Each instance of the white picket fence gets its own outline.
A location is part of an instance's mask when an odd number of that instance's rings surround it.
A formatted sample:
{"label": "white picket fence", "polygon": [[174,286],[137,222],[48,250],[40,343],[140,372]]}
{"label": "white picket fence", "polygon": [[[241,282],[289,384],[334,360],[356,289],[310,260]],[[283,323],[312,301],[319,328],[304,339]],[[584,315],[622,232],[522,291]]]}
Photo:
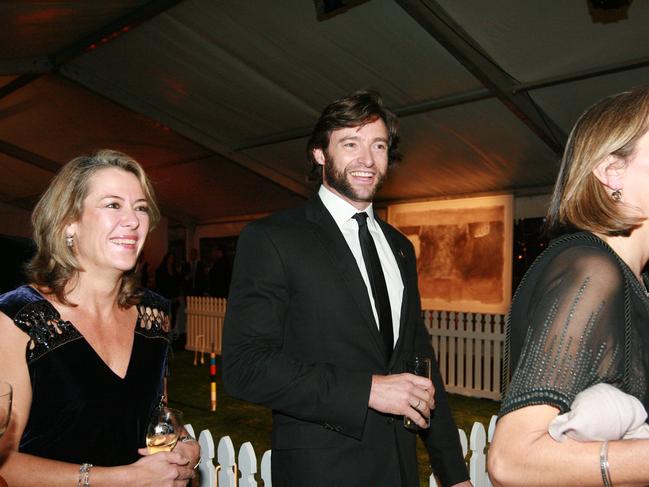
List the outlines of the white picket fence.
{"label": "white picket fence", "polygon": [[225,298],[187,296],[186,301],[186,320],[187,340],[185,348],[191,351],[203,353],[213,351],[217,354],[221,354],[222,334],[223,324],[227,303]]}
{"label": "white picket fence", "polygon": [[[198,438],[201,449],[201,459],[198,467],[199,475],[199,484],[193,483],[192,486],[205,487],[255,487],[259,485],[266,487],[272,487],[271,474],[271,450],[264,452],[260,464],[260,485],[257,480],[257,457],[250,441],[242,444],[236,457],[234,446],[229,436],[221,437],[216,448],[211,432],[207,430],[202,430]],[[191,425],[184,425],[191,435],[196,436]]]}
{"label": "white picket fence", "polygon": [[423,314],[424,322],[431,336],[433,347],[436,353],[441,375],[447,391],[467,396],[486,398],[500,400],[506,320],[506,315],[452,312],[425,310]]}
{"label": "white picket fence", "polygon": [[[271,450],[264,452],[258,469],[257,456],[250,442],[246,442],[241,445],[236,456],[233,444],[229,436],[221,437],[216,448],[212,435],[209,430],[202,430],[198,438],[201,448],[201,462],[198,468],[200,475],[199,487],[254,487],[258,486],[272,487],[271,474]],[[493,416],[486,430],[482,423],[474,422],[469,437],[463,430],[457,429],[472,483],[474,487],[493,487],[486,471],[486,453],[495,428],[496,416]],[[435,477],[431,475],[429,481],[429,487],[439,487]],[[193,436],[195,434],[191,425],[185,425]]]}
{"label": "white picket fence", "polygon": [[[441,372],[447,391],[468,396],[500,400],[506,316],[501,315],[424,310],[423,315],[424,322],[431,336],[432,344],[437,356]],[[188,297],[186,308],[187,336],[187,350],[203,353],[214,350],[217,354],[221,354],[221,345],[223,322],[227,305],[226,298],[200,297]]]}

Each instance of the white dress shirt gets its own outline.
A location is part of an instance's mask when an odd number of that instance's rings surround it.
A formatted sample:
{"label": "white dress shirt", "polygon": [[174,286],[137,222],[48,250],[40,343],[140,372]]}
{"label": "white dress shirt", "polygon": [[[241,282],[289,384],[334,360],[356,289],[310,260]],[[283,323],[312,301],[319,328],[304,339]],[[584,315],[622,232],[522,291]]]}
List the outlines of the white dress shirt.
{"label": "white dress shirt", "polygon": [[[366,286],[376,324],[378,329],[378,316],[369,279],[363,258],[358,233],[358,222],[352,217],[361,211],[321,184],[318,194],[324,205],[334,219],[354,256]],[[367,225],[375,244],[385,278],[390,304],[392,317],[394,345],[398,341],[401,308],[404,286],[396,259],[388,242],[374,216],[371,202],[364,211],[368,214]]]}

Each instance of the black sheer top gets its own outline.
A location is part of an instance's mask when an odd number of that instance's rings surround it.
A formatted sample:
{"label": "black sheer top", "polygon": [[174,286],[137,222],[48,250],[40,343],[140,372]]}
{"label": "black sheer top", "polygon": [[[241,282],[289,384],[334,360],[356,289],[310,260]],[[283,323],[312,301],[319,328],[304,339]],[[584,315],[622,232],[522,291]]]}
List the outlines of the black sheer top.
{"label": "black sheer top", "polygon": [[548,404],[557,407],[561,413],[566,412],[577,394],[590,386],[601,382],[611,384],[638,398],[649,411],[647,380],[649,376],[649,299],[644,289],[628,267],[606,243],[591,233],[579,232],[554,240],[528,271],[516,292],[510,312],[507,345],[509,361],[514,371],[499,415],[530,405]]}
{"label": "black sheer top", "polygon": [[30,337],[26,350],[26,356],[32,387],[32,401],[27,424],[20,442],[19,451],[37,456],[73,463],[90,463],[103,466],[114,466],[132,463],[139,458],[137,449],[144,446],[147,419],[161,397],[164,371],[168,347],[168,304],[163,298],[147,290],[139,306],[132,352],[125,377],[118,377],[96,353],[71,322],[63,321],[55,308],[34,289],[28,286],[23,286],[0,297],[0,310]]}

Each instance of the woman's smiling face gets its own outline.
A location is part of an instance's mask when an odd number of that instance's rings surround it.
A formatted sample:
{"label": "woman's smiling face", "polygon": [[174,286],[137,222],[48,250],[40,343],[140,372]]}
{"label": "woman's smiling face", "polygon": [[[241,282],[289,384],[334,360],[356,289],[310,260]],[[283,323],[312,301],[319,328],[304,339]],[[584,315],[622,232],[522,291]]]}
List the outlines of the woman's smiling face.
{"label": "woman's smiling face", "polygon": [[72,235],[75,254],[82,269],[86,271],[112,269],[125,272],[133,268],[142,249],[149,230],[148,204],[139,181],[134,174],[117,168],[106,168],[97,171],[90,179],[88,193],[84,201],[82,213],[78,221],[71,224],[66,228],[66,235]]}

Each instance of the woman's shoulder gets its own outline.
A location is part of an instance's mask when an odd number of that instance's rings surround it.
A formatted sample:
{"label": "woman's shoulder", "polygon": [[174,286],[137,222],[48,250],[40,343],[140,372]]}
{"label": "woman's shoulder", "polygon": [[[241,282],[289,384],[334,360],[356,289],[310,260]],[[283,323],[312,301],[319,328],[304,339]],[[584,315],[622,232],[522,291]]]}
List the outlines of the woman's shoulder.
{"label": "woman's shoulder", "polygon": [[0,295],[0,311],[6,315],[12,320],[15,320],[18,315],[25,310],[26,307],[32,307],[35,305],[48,304],[47,300],[43,297],[44,296],[31,286],[27,285],[23,285],[13,290]]}
{"label": "woman's shoulder", "polygon": [[595,255],[607,255],[613,257],[616,253],[609,247],[607,243],[597,236],[589,232],[582,231],[563,235],[550,241],[548,248],[549,252],[553,249],[557,252],[573,251],[577,249],[583,250]]}
{"label": "woman's shoulder", "polygon": [[142,297],[140,302],[140,306],[146,306],[159,309],[166,313],[170,308],[170,304],[169,300],[152,290],[147,288],[143,288],[142,293]]}
{"label": "woman's shoulder", "polygon": [[79,337],[79,332],[70,322],[62,320],[58,311],[38,290],[31,286],[25,285],[0,296],[0,310],[13,324],[30,338],[30,344],[26,355],[29,364],[56,347]]}
{"label": "woman's shoulder", "polygon": [[137,306],[138,312],[139,331],[149,334],[164,336],[169,332],[170,326],[170,304],[168,300],[150,289],[144,288],[141,300]]}
{"label": "woman's shoulder", "polygon": [[624,264],[617,254],[602,240],[588,232],[578,232],[551,241],[547,250],[540,259],[545,261],[546,267],[558,269],[563,273],[578,274],[583,276],[607,274],[608,279],[612,279],[617,275],[620,279],[624,278]]}
{"label": "woman's shoulder", "polygon": [[598,310],[604,302],[616,310],[628,289],[629,272],[623,262],[607,244],[593,235],[585,233],[572,235],[551,242],[547,249],[527,272],[518,287],[512,305],[512,313],[526,330],[531,314],[540,313],[540,317],[560,309],[575,310],[577,306],[584,310]]}

